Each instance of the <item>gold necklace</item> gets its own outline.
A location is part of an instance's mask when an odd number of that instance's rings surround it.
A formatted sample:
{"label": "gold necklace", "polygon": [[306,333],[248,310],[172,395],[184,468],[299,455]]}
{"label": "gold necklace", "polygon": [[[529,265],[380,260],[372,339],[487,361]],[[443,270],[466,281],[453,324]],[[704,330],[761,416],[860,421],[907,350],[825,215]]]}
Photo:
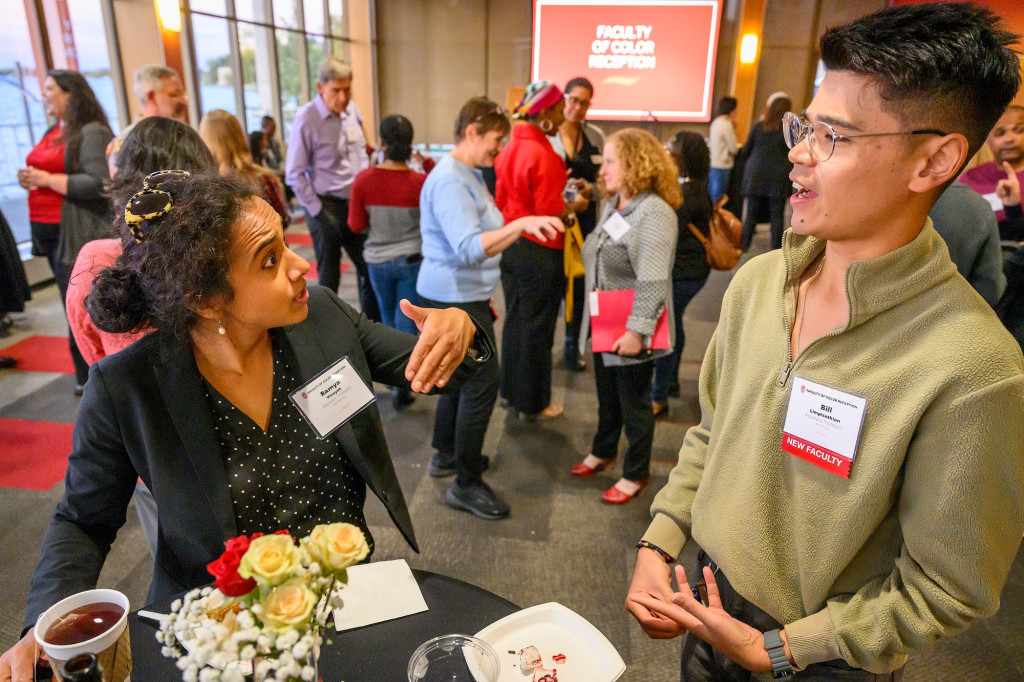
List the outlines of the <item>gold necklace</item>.
{"label": "gold necklace", "polygon": [[822,270],[825,260],[825,254],[822,258],[814,272],[807,282],[803,298],[803,304],[800,310],[799,322],[799,329],[797,341],[797,355],[802,351],[802,337],[804,329],[804,316],[806,311],[807,303],[810,287]]}

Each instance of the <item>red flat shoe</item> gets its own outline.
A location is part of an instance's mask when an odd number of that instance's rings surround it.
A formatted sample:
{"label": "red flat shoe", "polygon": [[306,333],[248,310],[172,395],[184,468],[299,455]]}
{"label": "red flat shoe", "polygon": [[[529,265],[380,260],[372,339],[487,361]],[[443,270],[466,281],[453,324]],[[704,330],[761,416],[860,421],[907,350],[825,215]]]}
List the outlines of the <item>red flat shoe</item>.
{"label": "red flat shoe", "polygon": [[614,458],[602,460],[602,462],[595,467],[589,467],[584,460],[570,468],[570,473],[573,475],[583,477],[589,477],[608,468],[615,462]]}
{"label": "red flat shoe", "polygon": [[642,481],[636,492],[631,495],[622,491],[614,485],[603,493],[601,497],[602,501],[609,504],[623,504],[627,503],[640,494],[646,486],[649,479]]}

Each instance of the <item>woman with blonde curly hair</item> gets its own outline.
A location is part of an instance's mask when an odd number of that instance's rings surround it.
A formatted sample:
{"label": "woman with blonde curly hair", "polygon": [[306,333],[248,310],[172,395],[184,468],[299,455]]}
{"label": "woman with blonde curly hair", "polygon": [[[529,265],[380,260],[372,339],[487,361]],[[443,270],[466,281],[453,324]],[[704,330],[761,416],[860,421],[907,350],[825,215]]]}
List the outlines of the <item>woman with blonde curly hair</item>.
{"label": "woman with blonde curly hair", "polygon": [[[668,306],[668,320],[672,319],[671,276],[678,232],[675,210],[682,202],[678,181],[678,171],[668,153],[651,133],[630,127],[610,135],[604,147],[604,161],[599,176],[603,192],[610,197],[594,231],[587,237],[582,252],[585,267],[587,291],[634,290],[634,303],[623,335],[615,341],[611,352],[595,353],[594,360],[600,419],[590,454],[570,471],[576,476],[590,476],[614,464],[620,435],[624,427],[628,443],[622,477],[601,496],[609,504],[624,504],[638,495],[647,483],[655,422],[649,395],[654,359],[671,352],[671,342],[668,349],[652,350],[648,347],[659,317]],[[588,301],[584,319],[585,329],[590,315]]]}
{"label": "woman with blonde curly hair", "polygon": [[213,109],[206,113],[200,121],[199,130],[200,135],[213,154],[218,164],[221,175],[234,173],[257,185],[263,198],[281,218],[284,230],[290,225],[290,214],[281,182],[270,170],[254,162],[248,139],[238,119],[228,111],[220,109]]}

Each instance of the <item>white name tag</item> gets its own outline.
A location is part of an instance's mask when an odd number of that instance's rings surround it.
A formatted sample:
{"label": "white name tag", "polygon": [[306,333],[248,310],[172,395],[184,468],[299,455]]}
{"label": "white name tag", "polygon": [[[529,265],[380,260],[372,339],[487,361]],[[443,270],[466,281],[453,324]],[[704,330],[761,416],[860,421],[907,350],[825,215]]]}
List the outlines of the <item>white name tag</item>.
{"label": "white name tag", "polygon": [[983,195],[983,198],[987,200],[994,211],[1000,211],[1004,209],[1004,204],[995,192]]}
{"label": "white name tag", "polygon": [[603,155],[599,154],[591,155],[591,163],[599,166],[603,164]]}
{"label": "white name tag", "polygon": [[590,313],[592,317],[596,317],[600,316],[599,307],[599,297],[597,291],[591,291],[589,295]]}
{"label": "white name tag", "polygon": [[848,478],[851,466],[855,457],[865,414],[867,398],[815,382],[799,375],[794,375],[782,438],[782,449],[843,478]]}
{"label": "white name tag", "polygon": [[604,222],[603,227],[604,231],[610,236],[613,241],[617,242],[631,229],[631,225],[618,213],[614,213]]}
{"label": "white name tag", "polygon": [[361,130],[357,127],[348,127],[345,128],[347,140],[352,143],[359,142],[362,138]]}
{"label": "white name tag", "polygon": [[321,439],[325,438],[369,405],[375,401],[374,394],[351,364],[346,356],[314,377],[305,384],[289,394],[289,398]]}

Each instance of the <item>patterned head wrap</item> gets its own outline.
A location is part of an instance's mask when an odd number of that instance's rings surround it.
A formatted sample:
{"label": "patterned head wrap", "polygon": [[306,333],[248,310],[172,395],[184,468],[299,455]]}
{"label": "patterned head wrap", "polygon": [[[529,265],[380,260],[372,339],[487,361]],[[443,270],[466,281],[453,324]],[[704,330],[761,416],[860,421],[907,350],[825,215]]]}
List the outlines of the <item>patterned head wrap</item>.
{"label": "patterned head wrap", "polygon": [[539,81],[530,84],[526,89],[522,97],[512,113],[513,118],[520,119],[527,115],[536,114],[553,105],[563,97],[563,92],[558,86],[548,81]]}

